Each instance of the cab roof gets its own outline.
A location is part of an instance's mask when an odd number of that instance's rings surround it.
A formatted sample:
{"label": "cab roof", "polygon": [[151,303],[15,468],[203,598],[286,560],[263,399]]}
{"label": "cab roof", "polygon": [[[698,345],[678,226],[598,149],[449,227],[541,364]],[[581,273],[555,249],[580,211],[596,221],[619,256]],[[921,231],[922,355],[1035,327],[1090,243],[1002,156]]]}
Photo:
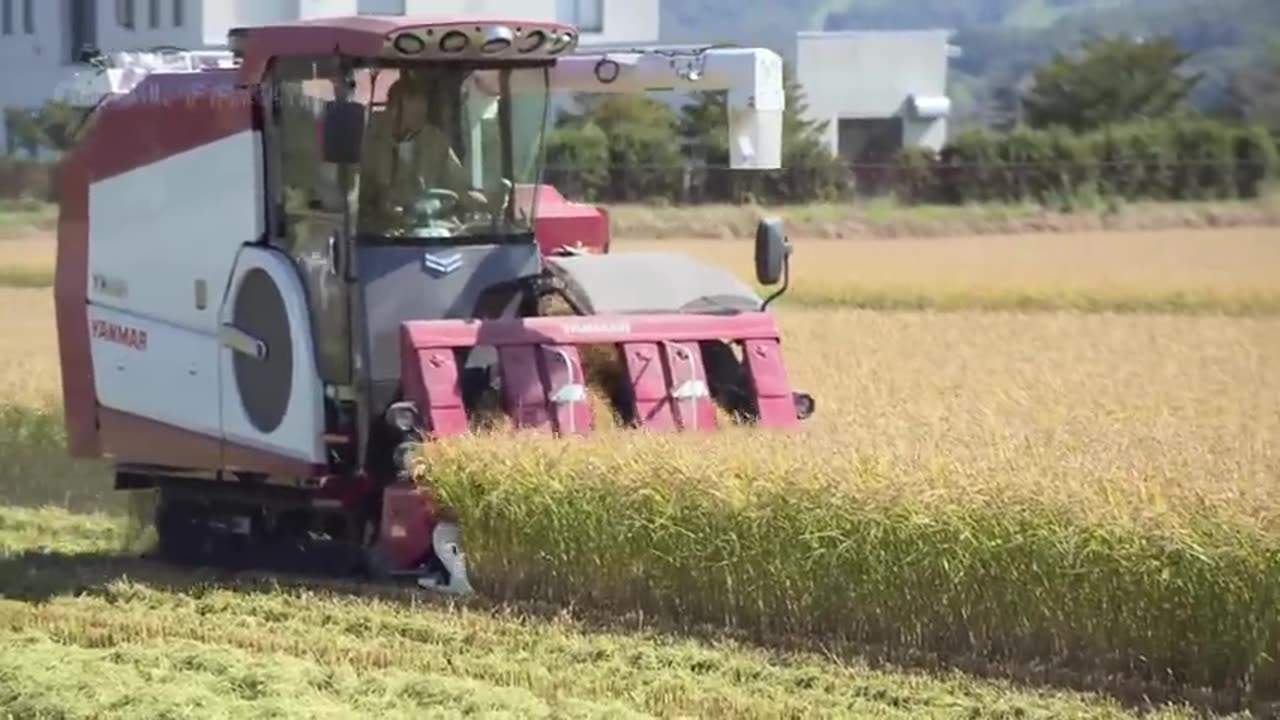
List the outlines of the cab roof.
{"label": "cab roof", "polygon": [[468,17],[456,18],[361,15],[319,18],[232,29],[228,35],[231,48],[241,59],[241,81],[248,83],[260,83],[272,59],[287,57],[313,57],[336,54],[373,58],[449,61],[500,60],[546,60],[571,53],[578,43],[578,32],[574,26],[563,23],[499,17]]}

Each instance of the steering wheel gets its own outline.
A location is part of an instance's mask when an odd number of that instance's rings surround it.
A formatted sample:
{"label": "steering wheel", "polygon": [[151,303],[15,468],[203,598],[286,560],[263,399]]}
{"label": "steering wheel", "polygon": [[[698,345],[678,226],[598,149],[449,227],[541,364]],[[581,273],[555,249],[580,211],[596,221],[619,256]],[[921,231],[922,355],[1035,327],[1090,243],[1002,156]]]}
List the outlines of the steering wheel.
{"label": "steering wheel", "polygon": [[452,210],[459,204],[460,200],[459,195],[454,191],[442,188],[433,188],[429,189],[423,188],[427,201],[435,200],[440,202],[441,206],[435,214],[440,215],[448,214]]}

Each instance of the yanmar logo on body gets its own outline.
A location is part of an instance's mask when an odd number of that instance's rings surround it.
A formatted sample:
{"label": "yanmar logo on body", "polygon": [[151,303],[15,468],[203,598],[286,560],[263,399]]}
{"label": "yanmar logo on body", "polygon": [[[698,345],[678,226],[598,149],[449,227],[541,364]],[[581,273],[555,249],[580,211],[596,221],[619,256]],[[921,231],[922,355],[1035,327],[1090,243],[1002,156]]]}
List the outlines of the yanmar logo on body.
{"label": "yanmar logo on body", "polygon": [[575,322],[562,324],[562,328],[565,333],[571,335],[587,335],[600,334],[604,335],[623,334],[628,334],[632,331],[630,324],[626,322],[589,321],[585,322]]}
{"label": "yanmar logo on body", "polygon": [[91,334],[94,339],[122,345],[140,351],[145,352],[147,348],[147,332],[141,329],[120,325],[112,322],[101,320],[93,320],[91,326]]}

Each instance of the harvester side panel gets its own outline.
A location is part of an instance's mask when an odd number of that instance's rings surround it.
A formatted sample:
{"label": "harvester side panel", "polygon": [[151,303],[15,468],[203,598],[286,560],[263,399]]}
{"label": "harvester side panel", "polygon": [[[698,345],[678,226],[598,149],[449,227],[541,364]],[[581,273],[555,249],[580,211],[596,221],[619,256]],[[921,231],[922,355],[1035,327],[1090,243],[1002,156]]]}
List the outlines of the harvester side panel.
{"label": "harvester side panel", "polygon": [[678,426],[682,430],[710,430],[716,428],[716,419],[714,406],[709,394],[706,374],[700,349],[696,342],[668,342],[661,344],[670,398]]}
{"label": "harvester side panel", "polygon": [[[79,458],[110,454],[118,462],[154,462],[155,453],[119,439],[133,437],[129,428],[161,428],[200,442],[197,458],[221,457],[219,433],[206,421],[216,409],[218,378],[216,363],[217,315],[227,272],[240,244],[258,239],[261,229],[258,123],[251,96],[231,87],[232,72],[151,76],[128,96],[109,100],[94,113],[76,147],[65,157],[60,173],[61,204],[55,296],[69,453]],[[114,412],[99,414],[99,405]]]}
{"label": "harvester side panel", "polygon": [[[401,326],[402,357],[405,373],[404,396],[421,407],[428,435],[441,437],[465,430],[458,417],[459,386],[456,370],[445,361],[456,350],[480,345],[497,347],[506,410],[519,427],[553,428],[559,434],[588,432],[591,418],[587,399],[577,386],[584,381],[577,353],[568,355],[569,371],[554,375],[548,372],[553,357],[565,362],[560,350],[581,345],[612,345],[622,350],[640,425],[656,429],[715,429],[716,419],[698,342],[721,341],[744,345],[754,341],[769,350],[769,358],[780,358],[778,331],[771,315],[754,312],[731,315],[620,315],[573,317],[544,317],[475,321],[445,320],[404,322]],[[782,391],[790,403],[791,394],[781,367],[762,360],[745,364],[755,401],[761,404],[760,425],[789,428],[798,421],[793,403],[786,412],[775,402]],[[566,427],[570,416],[574,427]]]}
{"label": "harvester side panel", "polygon": [[591,406],[587,401],[586,379],[580,352],[575,345],[560,344],[539,346],[539,354],[544,372],[543,380],[550,406],[555,431],[562,434],[589,434],[595,430]]}
{"label": "harvester side panel", "polygon": [[517,427],[547,430],[562,434],[584,434],[591,431],[593,423],[586,397],[581,360],[575,345],[507,345],[498,349],[507,414],[514,419]]}
{"label": "harvester side panel", "polygon": [[453,352],[445,348],[435,348],[422,351],[401,351],[401,361],[404,393],[406,397],[421,398],[419,408],[425,428],[434,436],[441,437],[463,433],[468,429],[467,420],[459,378],[459,370]]}
{"label": "harvester side panel", "polygon": [[504,401],[507,413],[520,428],[541,428],[549,423],[546,397],[539,374],[535,347],[530,345],[504,346],[499,351]]}
{"label": "harvester side panel", "polygon": [[677,427],[673,407],[669,400],[669,392],[661,352],[657,343],[628,342],[623,344],[623,352],[635,408],[635,421],[639,426],[660,430],[669,430]]}
{"label": "harvester side panel", "polygon": [[[221,328],[247,342],[225,342],[216,350],[221,374],[221,433],[227,441],[226,464],[231,469],[265,472],[262,462],[239,451],[251,448],[276,459],[271,464],[277,475],[282,468],[303,476],[321,473],[325,462],[324,433],[325,429],[323,388],[318,372],[307,295],[296,267],[281,250],[249,245],[241,250],[228,284],[228,296],[221,312]],[[255,356],[254,349],[261,349],[261,356]]]}
{"label": "harvester side panel", "polygon": [[755,339],[744,342],[744,359],[750,373],[761,419],[765,423],[772,426],[789,427],[798,424],[795,405],[782,357],[780,342],[776,339]]}

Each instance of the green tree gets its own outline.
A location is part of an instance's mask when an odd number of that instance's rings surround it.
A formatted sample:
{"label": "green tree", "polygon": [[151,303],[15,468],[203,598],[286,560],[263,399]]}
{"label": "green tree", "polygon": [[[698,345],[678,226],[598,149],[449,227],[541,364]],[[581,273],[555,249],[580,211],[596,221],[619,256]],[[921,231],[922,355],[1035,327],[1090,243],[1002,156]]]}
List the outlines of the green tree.
{"label": "green tree", "polygon": [[[677,132],[677,117],[671,108],[655,99],[641,94],[583,94],[574,99],[581,110],[563,113],[558,122],[557,153],[565,149],[564,142],[569,141],[580,146],[573,155],[564,154],[558,159],[567,161],[590,155],[591,126],[598,128],[607,138],[608,189],[605,194],[611,200],[643,200],[673,197],[679,193],[682,174],[682,163]],[[583,178],[582,185],[589,188],[596,171],[591,167],[584,167],[589,176]],[[575,136],[565,131],[577,129],[583,131]]]}
{"label": "green tree", "polygon": [[20,150],[30,157],[34,157],[38,154],[43,142],[41,131],[34,112],[25,108],[15,107],[8,107],[3,110],[6,135],[6,154],[13,157]]}
{"label": "green tree", "polygon": [[789,64],[784,66],[784,91],[785,105],[782,128],[782,170],[762,176],[758,173],[740,173],[725,169],[729,163],[727,91],[711,91],[694,93],[692,101],[681,109],[678,131],[689,153],[708,167],[705,192],[714,197],[737,200],[748,194],[776,201],[811,200],[838,194],[846,187],[844,167],[828,150],[824,138],[829,122],[809,119],[806,94]]}
{"label": "green tree", "polygon": [[1239,68],[1232,78],[1228,90],[1228,98],[1235,116],[1246,121],[1262,125],[1280,137],[1280,36],[1270,41],[1259,63],[1251,63]]}
{"label": "green tree", "polygon": [[1180,110],[1202,75],[1180,73],[1179,69],[1190,56],[1167,37],[1148,40],[1113,37],[1092,40],[1085,43],[1080,56],[1075,58],[1059,53],[1034,72],[1032,88],[1023,97],[1026,122],[1035,127],[1061,126],[1076,132],[1086,132],[1112,124],[1165,117]]}
{"label": "green tree", "polygon": [[75,143],[74,133],[77,131],[82,118],[82,111],[70,105],[53,101],[47,101],[38,112],[37,117],[43,144],[47,148],[59,153],[69,150]]}

